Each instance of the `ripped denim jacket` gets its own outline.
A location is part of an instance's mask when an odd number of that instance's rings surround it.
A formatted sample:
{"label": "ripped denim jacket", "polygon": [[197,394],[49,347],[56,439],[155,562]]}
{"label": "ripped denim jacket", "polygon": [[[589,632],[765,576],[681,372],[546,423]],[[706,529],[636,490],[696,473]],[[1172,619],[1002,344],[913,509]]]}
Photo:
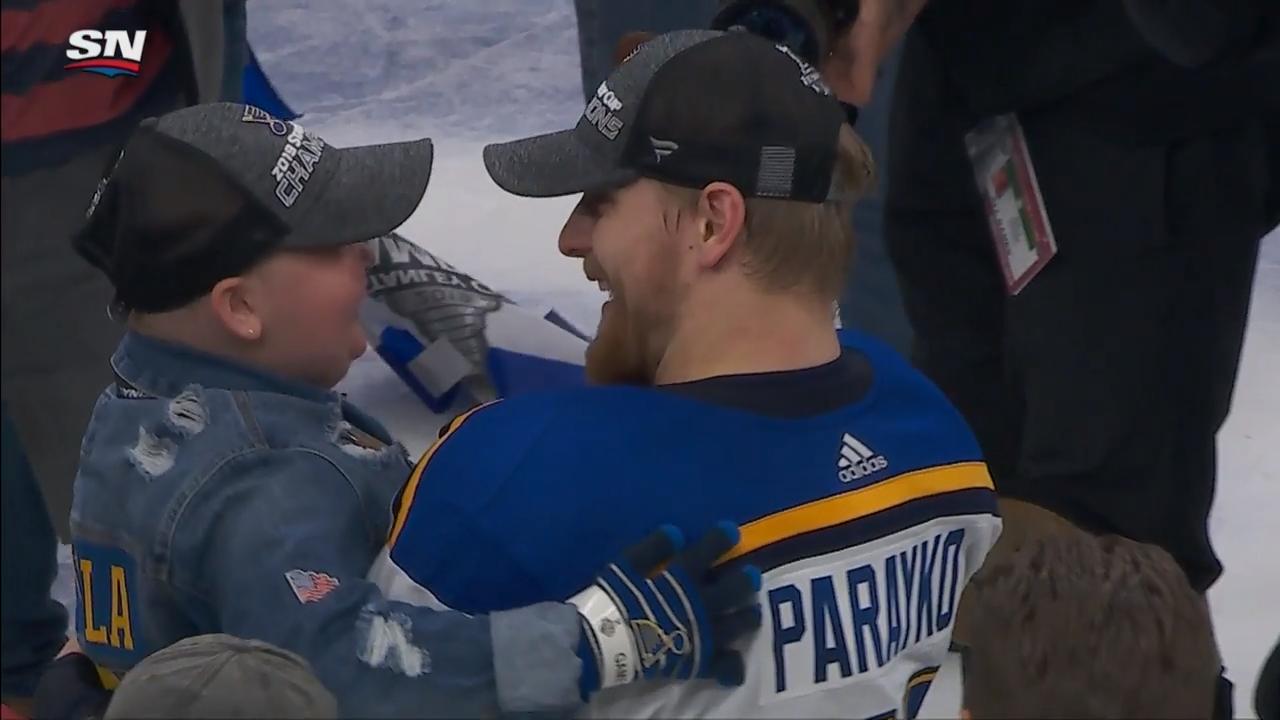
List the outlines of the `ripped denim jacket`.
{"label": "ripped denim jacket", "polygon": [[[556,709],[567,713],[579,704],[578,615],[570,606],[551,603],[476,618],[388,601],[365,576],[387,539],[395,497],[411,468],[404,449],[376,422],[337,394],[270,375],[251,367],[130,332],[111,360],[118,380],[99,397],[83,442],[71,517],[80,604],[75,618],[80,643],[96,664],[123,673],[151,652],[191,635],[222,633],[267,641],[303,655],[338,699],[344,715],[489,715],[504,711]],[[493,659],[531,647],[542,648],[544,661],[511,674]]]}

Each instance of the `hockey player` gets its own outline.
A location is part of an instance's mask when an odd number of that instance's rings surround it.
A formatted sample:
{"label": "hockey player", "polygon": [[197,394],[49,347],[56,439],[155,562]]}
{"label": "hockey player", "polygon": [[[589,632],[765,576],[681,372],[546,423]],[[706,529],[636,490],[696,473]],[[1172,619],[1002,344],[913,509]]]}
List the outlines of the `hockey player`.
{"label": "hockey player", "polygon": [[[744,33],[685,31],[659,36],[641,45],[597,90],[574,129],[485,148],[486,167],[499,186],[525,196],[584,194],[560,233],[560,252],[582,260],[586,276],[611,292],[587,358],[589,377],[606,386],[524,396],[480,407],[454,421],[418,464],[399,504],[390,544],[371,576],[395,599],[474,612],[499,610],[581,591],[574,602],[589,607],[608,598],[590,585],[594,569],[665,516],[692,530],[724,515],[743,524],[742,541],[720,567],[752,562],[764,569],[763,630],[743,644],[747,665],[719,667],[721,680],[746,680],[737,690],[708,684],[630,691],[607,675],[588,712],[597,716],[912,717],[947,651],[959,595],[999,532],[991,482],[970,430],[937,390],[888,348],[862,335],[836,333],[831,312],[852,250],[848,208],[871,181],[871,161],[816,71],[785,49]],[[640,661],[705,653],[689,635],[655,630],[640,633]],[[605,618],[595,633],[603,658],[630,654],[626,638],[612,633],[620,618]]]}
{"label": "hockey player", "polygon": [[[99,399],[84,441],[74,494],[72,526],[80,605],[77,620],[78,643],[99,666],[125,672],[149,653],[192,635],[222,633],[269,642],[305,657],[348,716],[470,716],[529,711],[571,712],[607,678],[613,681],[710,676],[728,641],[752,628],[759,575],[749,569],[708,580],[706,568],[737,541],[736,527],[719,525],[682,554],[679,532],[667,528],[618,553],[598,581],[612,601],[581,608],[547,601],[507,612],[468,616],[389,601],[365,577],[388,536],[392,502],[412,466],[382,426],[331,390],[366,347],[357,312],[365,294],[366,240],[392,231],[419,205],[431,170],[430,141],[338,149],[300,127],[241,104],[200,105],[142,123],[95,196],[76,247],[110,278],[129,329],[111,361],[116,381]],[[601,614],[622,620],[613,633],[624,638],[636,627],[681,634],[704,650],[698,658],[672,656],[619,675],[612,656],[604,666],[592,634]]]}

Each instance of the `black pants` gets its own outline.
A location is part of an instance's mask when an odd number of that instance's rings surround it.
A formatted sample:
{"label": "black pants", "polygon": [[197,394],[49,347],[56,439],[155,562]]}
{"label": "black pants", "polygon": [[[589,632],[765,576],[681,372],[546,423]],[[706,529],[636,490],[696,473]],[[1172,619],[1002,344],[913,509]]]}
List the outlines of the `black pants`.
{"label": "black pants", "polygon": [[917,363],[949,396],[975,428],[1001,493],[1040,504],[1087,528],[1161,545],[1178,560],[1197,589],[1206,589],[1222,571],[1208,538],[1207,520],[1215,485],[1215,436],[1227,414],[1235,381],[1263,224],[1266,175],[1259,128],[1148,146],[1122,145],[1074,128],[1065,115],[1050,111],[1021,116],[1060,253],[1020,295],[1008,297],[961,140],[968,122],[948,81],[920,37],[912,37],[903,58],[891,132],[891,168],[886,234],[917,340],[914,353]]}

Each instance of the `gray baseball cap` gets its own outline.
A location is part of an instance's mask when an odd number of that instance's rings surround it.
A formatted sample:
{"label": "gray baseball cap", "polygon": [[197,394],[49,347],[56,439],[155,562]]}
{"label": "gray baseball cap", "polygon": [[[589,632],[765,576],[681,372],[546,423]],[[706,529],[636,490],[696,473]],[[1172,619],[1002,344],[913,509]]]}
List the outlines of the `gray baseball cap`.
{"label": "gray baseball cap", "polygon": [[430,139],[337,149],[300,124],[273,117],[259,108],[233,102],[192,106],[141,122],[101,181],[87,211],[85,225],[74,241],[79,253],[111,277],[121,303],[135,309],[154,311],[169,309],[200,296],[220,280],[240,273],[276,249],[308,250],[360,242],[387,234],[403,223],[420,204],[431,173],[433,150]]}
{"label": "gray baseball cap", "polygon": [[747,197],[767,197],[819,203],[831,199],[840,130],[847,114],[822,80],[819,71],[784,45],[744,32],[688,30],[662,34],[644,42],[599,85],[574,128],[485,147],[483,157],[490,176],[501,188],[518,195],[541,197],[614,189],[644,176],[679,186],[700,188],[715,180],[731,183]]}
{"label": "gray baseball cap", "polygon": [[238,183],[287,224],[290,232],[283,240],[284,247],[309,247],[357,242],[384,235],[402,224],[420,204],[430,177],[433,155],[431,139],[336,149],[298,123],[280,120],[253,106],[234,103],[221,103],[189,107],[160,117],[154,123],[155,130],[199,150],[216,160]]}
{"label": "gray baseball cap", "polygon": [[297,655],[266,643],[219,634],[188,638],[150,655],[127,673],[114,694],[104,716],[105,720],[120,718],[327,718],[337,718],[338,708],[335,698],[316,678],[307,662]]}

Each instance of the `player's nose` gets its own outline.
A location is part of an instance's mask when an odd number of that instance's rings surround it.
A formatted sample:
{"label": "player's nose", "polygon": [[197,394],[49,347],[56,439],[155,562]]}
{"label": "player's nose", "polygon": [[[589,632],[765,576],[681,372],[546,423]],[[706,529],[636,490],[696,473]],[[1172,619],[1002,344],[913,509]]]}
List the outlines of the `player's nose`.
{"label": "player's nose", "polygon": [[579,258],[584,257],[591,251],[591,238],[595,220],[591,216],[581,210],[580,206],[575,208],[567,220],[559,235],[558,244],[559,252],[568,257]]}

